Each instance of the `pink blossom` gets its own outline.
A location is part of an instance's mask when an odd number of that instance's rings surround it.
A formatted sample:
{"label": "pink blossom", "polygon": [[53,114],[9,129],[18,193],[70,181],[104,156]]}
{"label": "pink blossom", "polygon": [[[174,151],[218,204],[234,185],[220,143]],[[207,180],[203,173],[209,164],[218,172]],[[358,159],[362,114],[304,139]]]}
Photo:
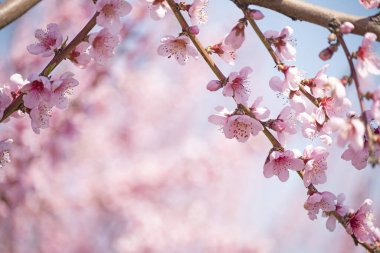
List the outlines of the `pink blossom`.
{"label": "pink blossom", "polygon": [[246,104],[248,100],[248,95],[247,82],[248,76],[251,72],[252,74],[252,69],[249,67],[244,67],[239,73],[235,72],[233,72],[229,75],[228,80],[226,84],[223,89],[223,94],[224,96],[233,97],[237,104]]}
{"label": "pink blossom", "polygon": [[340,29],[341,33],[346,34],[352,33],[350,32],[354,29],[354,25],[352,23],[348,22],[344,22],[341,26],[340,24]]}
{"label": "pink blossom", "polygon": [[59,30],[58,25],[54,23],[51,23],[47,25],[47,30],[45,31],[41,29],[37,29],[35,33],[35,38],[39,40],[39,42],[34,44],[29,45],[27,46],[27,50],[32,54],[37,55],[41,54],[44,57],[48,57],[54,54],[55,50],[59,48],[61,45],[63,41],[63,37]]}
{"label": "pink blossom", "polygon": [[4,167],[6,164],[11,162],[10,151],[10,147],[13,142],[13,140],[11,139],[0,140],[0,169]]}
{"label": "pink blossom", "polygon": [[337,46],[335,45],[331,45],[321,51],[319,54],[319,58],[324,61],[326,61],[332,58],[333,54],[337,51]]}
{"label": "pink blossom", "polygon": [[191,26],[188,28],[188,32],[191,34],[196,35],[198,35],[200,31],[198,26],[196,25],[192,25],[194,26]]}
{"label": "pink blossom", "polygon": [[192,24],[203,24],[207,23],[208,19],[208,14],[206,9],[208,4],[208,0],[193,0],[195,1],[191,4],[189,9],[188,12],[191,19]]}
{"label": "pink blossom", "polygon": [[364,35],[362,43],[357,52],[357,61],[356,65],[357,71],[360,76],[364,78],[367,77],[368,73],[369,73],[376,75],[380,75],[380,58],[373,52],[372,47],[372,43],[376,41],[377,37],[374,33],[369,33],[369,32]]}
{"label": "pink blossom", "polygon": [[307,80],[306,84],[309,88],[310,87],[312,94],[316,97],[322,97],[326,95],[326,91],[325,89],[328,84],[328,78],[326,74],[325,73],[329,65],[324,65],[317,73],[315,77],[308,80]]}
{"label": "pink blossom", "polygon": [[40,76],[36,74],[32,74],[28,79],[29,79],[29,83],[22,87],[21,91],[24,93],[23,100],[25,107],[32,109],[38,107],[39,104],[43,101],[47,102],[50,100],[51,90],[51,84],[50,80],[46,77],[44,76]]}
{"label": "pink blossom", "polygon": [[217,107],[218,114],[212,115],[208,118],[209,122],[214,124],[223,126],[223,130],[225,137],[229,139],[236,138],[240,142],[246,142],[251,134],[254,136],[258,135],[258,133],[262,131],[263,127],[260,122],[247,115],[233,114],[231,115],[225,108],[221,107]]}
{"label": "pink blossom", "polygon": [[123,0],[98,0],[96,3],[96,9],[99,13],[99,14],[96,19],[97,24],[105,28],[109,29],[109,31],[117,31],[121,29],[121,26],[120,17],[124,16],[128,14],[129,14],[132,9],[132,6],[127,2]]}
{"label": "pink blossom", "polygon": [[49,122],[51,115],[52,106],[50,106],[47,102],[43,101],[41,101],[36,107],[32,108],[29,114],[30,114],[31,122],[31,126],[33,130],[36,134],[40,134],[40,129],[45,129],[49,127]]}
{"label": "pink blossom", "polygon": [[380,0],[359,0],[359,3],[364,7],[367,9],[371,9],[376,8],[380,5]]}
{"label": "pink blossom", "polygon": [[224,44],[224,40],[223,42],[214,45],[210,47],[210,50],[212,50],[212,52],[217,54],[222,60],[231,65],[234,65],[236,60],[236,49],[228,45]]}
{"label": "pink blossom", "polygon": [[282,80],[278,77],[276,76],[271,78],[269,82],[270,88],[275,91],[281,92],[281,93],[286,91],[289,89],[293,91],[299,89],[299,84],[302,79],[301,75],[301,71],[297,68],[293,66],[287,66],[281,71],[283,72],[285,76],[284,80]]}
{"label": "pink blossom", "polygon": [[332,143],[332,140],[330,136],[329,137],[330,132],[325,129],[324,125],[319,124],[317,120],[316,121],[316,117],[315,113],[309,114],[305,112],[299,114],[298,119],[302,124],[302,132],[305,137],[308,138],[312,139],[317,136],[321,139],[324,144],[329,145]]}
{"label": "pink blossom", "polygon": [[347,143],[351,144],[352,149],[355,151],[359,151],[363,149],[364,143],[364,138],[365,128],[363,123],[361,120],[354,118],[350,118],[345,120],[337,117],[334,117],[329,120],[329,127],[331,127],[332,131],[338,131],[337,144],[343,148]]}
{"label": "pink blossom", "polygon": [[276,31],[265,31],[264,35],[270,43],[274,46],[276,50],[275,52],[280,59],[283,60],[289,60],[294,61],[295,59],[296,53],[296,49],[292,46],[290,42],[291,40],[290,36],[292,35],[293,31],[292,27],[286,26],[280,33]]}
{"label": "pink blossom", "polygon": [[[342,217],[343,217],[347,214],[348,210],[347,206],[344,206],[343,203],[345,199],[345,195],[342,193],[337,196],[337,203],[335,206],[335,212]],[[334,215],[329,215],[329,216],[326,222],[326,228],[330,231],[334,231],[336,226],[336,219]]]}
{"label": "pink blossom", "polygon": [[90,46],[91,45],[87,42],[82,41],[72,52],[71,52],[68,58],[68,59],[80,68],[84,68],[85,67],[90,63],[91,59],[90,55],[87,52]]}
{"label": "pink blossom", "polygon": [[180,65],[185,65],[188,61],[190,57],[191,56],[197,59],[198,55],[198,54],[196,50],[190,45],[190,41],[188,37],[182,35],[176,38],[173,36],[166,36],[161,39],[161,45],[159,46],[157,51],[159,55],[169,58],[174,57]]}
{"label": "pink blossom", "polygon": [[374,217],[372,210],[372,200],[366,199],[361,206],[355,213],[351,214],[347,222],[346,227],[346,231],[350,234],[355,236],[359,241],[372,243],[376,241],[375,228],[373,223]]}
{"label": "pink blossom", "polygon": [[368,160],[369,156],[369,149],[368,144],[363,146],[363,148],[359,150],[354,150],[351,145],[348,145],[347,149],[345,150],[341,156],[342,159],[347,161],[351,161],[351,163],[355,168],[359,170],[364,169],[367,165]]}
{"label": "pink blossom", "polygon": [[293,118],[292,111],[290,106],[285,106],[282,110],[276,119],[268,121],[268,127],[276,131],[278,138],[280,143],[284,144],[286,138],[286,134],[294,134],[297,132],[295,120]]}
{"label": "pink blossom", "polygon": [[244,32],[246,24],[244,23],[247,22],[243,20],[239,20],[239,21],[232,29],[227,35],[224,40],[224,44],[230,46],[235,49],[239,49],[244,41],[245,40],[245,36]]}
{"label": "pink blossom", "polygon": [[304,208],[308,211],[308,215],[311,220],[313,220],[317,219],[317,215],[321,209],[324,212],[330,212],[335,210],[336,209],[335,204],[336,197],[333,193],[325,191],[326,192],[319,193],[319,192],[311,194],[308,198],[304,205]]}
{"label": "pink blossom", "polygon": [[264,14],[259,10],[254,9],[250,9],[249,12],[250,17],[255,20],[260,20],[264,18]]}
{"label": "pink blossom", "polygon": [[152,19],[157,20],[164,18],[168,10],[170,10],[170,7],[165,0],[144,0],[149,3],[150,15]]}
{"label": "pink blossom", "polygon": [[303,95],[298,91],[294,92],[291,91],[289,94],[289,103],[291,107],[296,114],[297,115],[305,111],[306,109],[306,102]]}
{"label": "pink blossom", "polygon": [[305,166],[305,170],[303,179],[305,187],[307,187],[311,184],[322,184],[326,182],[326,176],[325,172],[327,169],[327,164],[326,159],[329,154],[324,147],[318,147],[314,148],[310,145],[305,147],[303,157],[306,162]]}
{"label": "pink blossom", "polygon": [[51,106],[56,106],[60,109],[66,109],[68,104],[68,100],[67,96],[72,94],[72,88],[78,85],[78,81],[73,78],[74,74],[70,72],[65,72],[65,73],[61,75],[59,79],[54,80],[52,83],[52,87],[51,92],[52,92],[50,101],[49,101]]}
{"label": "pink blossom", "polygon": [[279,151],[273,151],[270,155],[264,166],[264,175],[267,179],[274,175],[278,176],[279,180],[283,182],[287,181],[289,177],[289,170],[300,171],[304,168],[304,162],[298,158],[300,156],[298,150],[290,151],[292,150],[287,150],[283,152]]}
{"label": "pink blossom", "polygon": [[259,107],[260,103],[262,102],[263,98],[264,97],[260,96],[258,97],[257,97],[250,108],[251,111],[254,115],[256,119],[261,120],[266,120],[269,116],[270,112],[268,108],[266,107]]}
{"label": "pink blossom", "polygon": [[2,119],[4,111],[8,106],[11,103],[12,99],[8,94],[6,94],[5,90],[1,88],[0,89],[0,119]]}
{"label": "pink blossom", "polygon": [[116,35],[111,34],[108,29],[104,28],[98,32],[90,34],[89,37],[89,41],[92,47],[90,48],[89,52],[91,56],[96,62],[100,64],[104,64],[108,59],[114,55],[114,51],[115,47],[119,44],[119,37]]}

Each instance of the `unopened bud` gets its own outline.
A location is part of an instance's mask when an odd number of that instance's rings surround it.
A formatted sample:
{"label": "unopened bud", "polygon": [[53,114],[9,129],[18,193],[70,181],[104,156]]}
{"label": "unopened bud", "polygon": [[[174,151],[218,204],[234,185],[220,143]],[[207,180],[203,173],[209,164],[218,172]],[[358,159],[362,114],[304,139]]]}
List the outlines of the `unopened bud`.
{"label": "unopened bud", "polygon": [[249,10],[249,14],[252,19],[256,20],[260,20],[264,18],[264,14],[259,10],[253,9],[251,10]]}
{"label": "unopened bud", "polygon": [[198,35],[199,33],[199,29],[197,25],[193,25],[195,26],[191,26],[188,28],[188,32],[194,35]]}
{"label": "unopened bud", "polygon": [[207,89],[210,91],[215,91],[219,90],[222,86],[221,82],[217,80],[214,80],[210,81],[207,85]]}
{"label": "unopened bud", "polygon": [[341,33],[345,34],[352,33],[350,32],[354,29],[354,25],[352,23],[348,22],[344,22],[340,27],[340,29]]}
{"label": "unopened bud", "polygon": [[326,61],[332,58],[333,55],[336,50],[335,47],[331,46],[330,46],[326,48],[319,53],[319,58],[324,61]]}

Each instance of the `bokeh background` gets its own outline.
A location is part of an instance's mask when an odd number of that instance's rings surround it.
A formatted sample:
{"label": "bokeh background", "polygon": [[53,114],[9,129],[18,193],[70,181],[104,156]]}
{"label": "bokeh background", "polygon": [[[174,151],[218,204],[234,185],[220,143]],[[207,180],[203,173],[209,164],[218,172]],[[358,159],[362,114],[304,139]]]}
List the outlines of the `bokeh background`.
{"label": "bokeh background", "polygon": [[[351,239],[340,226],[332,233],[326,230],[324,217],[311,222],[303,205],[307,197],[303,183],[294,172],[286,183],[281,183],[277,178],[265,179],[262,173],[263,165],[271,145],[262,134],[243,144],[225,138],[219,128],[207,122],[208,116],[214,113],[214,107],[222,105],[233,111],[234,103],[220,94],[206,91],[206,84],[215,77],[202,59],[190,61],[186,66],[181,66],[173,60],[158,56],[156,52],[160,38],[166,35],[176,35],[181,31],[172,14],[160,21],[150,19],[145,1],[131,1],[134,7],[131,14],[123,19],[122,42],[115,55],[106,66],[92,65],[85,69],[77,68],[69,62],[63,63],[52,73],[58,75],[66,71],[72,71],[81,84],[75,89],[68,110],[52,112],[51,127],[37,135],[31,130],[29,118],[13,119],[0,127],[0,137],[13,139],[12,163],[0,171],[0,253],[43,253],[173,252],[285,252],[365,252],[362,248],[356,248]],[[19,73],[25,77],[32,72],[40,72],[49,60],[28,54],[26,46],[34,42],[34,31],[53,22],[58,24],[70,41],[95,12],[89,0],[67,1],[51,0],[41,2],[16,22],[0,31],[0,84],[7,84],[12,73]],[[327,183],[317,188],[347,195],[346,204],[356,210],[366,197],[373,199],[375,216],[380,217],[379,179],[380,173],[378,168],[359,171],[340,159],[343,149],[329,148]],[[225,75],[249,65],[254,71],[250,78],[251,101],[258,96],[264,96],[264,105],[271,109],[271,117],[275,118],[286,102],[270,90],[268,83],[271,77],[278,74],[271,59],[250,27],[246,28],[246,42],[239,51],[236,66],[231,66],[216,58],[216,62]],[[258,23],[262,30],[280,30],[288,24],[294,28],[293,42],[297,49],[297,61],[293,64],[303,70],[305,77],[313,77],[324,64],[317,56],[327,45],[328,30],[305,22],[295,22],[284,16],[259,7],[266,17]],[[243,15],[232,2],[225,0],[209,0],[209,22],[201,27],[200,40],[205,46],[219,43]],[[317,0],[308,2],[357,15],[370,15],[376,13],[364,9],[356,0]],[[340,49],[329,63],[328,75],[339,77],[349,73],[349,67]],[[309,144],[318,145],[318,140],[306,140],[299,134],[290,138],[287,147],[302,149]],[[347,35],[351,51],[356,50],[361,42],[361,36]],[[380,79],[363,80],[370,88],[378,85]],[[357,110],[354,89],[347,91]],[[380,52],[378,43],[374,49]]]}

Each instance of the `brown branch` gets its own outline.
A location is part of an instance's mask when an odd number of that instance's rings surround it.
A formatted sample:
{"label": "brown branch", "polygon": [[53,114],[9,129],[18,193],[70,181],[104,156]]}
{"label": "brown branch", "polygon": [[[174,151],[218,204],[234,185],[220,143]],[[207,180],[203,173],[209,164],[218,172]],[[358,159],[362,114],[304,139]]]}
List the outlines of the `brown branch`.
{"label": "brown branch", "polygon": [[0,29],[4,28],[6,26],[21,16],[25,13],[35,5],[41,1],[42,0],[8,0],[1,4],[0,5]]}
{"label": "brown branch", "polygon": [[330,22],[334,19],[342,23],[348,21],[355,25],[355,29],[351,32],[354,34],[363,35],[367,32],[371,32],[377,34],[377,41],[380,41],[380,24],[372,17],[357,16],[333,10],[297,0],[240,0],[239,2],[246,5],[252,4],[273,10],[296,20],[306,21],[312,23],[328,28]]}

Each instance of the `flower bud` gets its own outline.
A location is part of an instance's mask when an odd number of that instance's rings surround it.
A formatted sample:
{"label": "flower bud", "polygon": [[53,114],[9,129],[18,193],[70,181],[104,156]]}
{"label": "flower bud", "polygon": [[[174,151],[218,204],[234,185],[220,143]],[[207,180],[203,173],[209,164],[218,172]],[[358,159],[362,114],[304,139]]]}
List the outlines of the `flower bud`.
{"label": "flower bud", "polygon": [[216,91],[222,87],[221,82],[217,80],[214,80],[210,81],[207,85],[207,89],[210,91]]}

